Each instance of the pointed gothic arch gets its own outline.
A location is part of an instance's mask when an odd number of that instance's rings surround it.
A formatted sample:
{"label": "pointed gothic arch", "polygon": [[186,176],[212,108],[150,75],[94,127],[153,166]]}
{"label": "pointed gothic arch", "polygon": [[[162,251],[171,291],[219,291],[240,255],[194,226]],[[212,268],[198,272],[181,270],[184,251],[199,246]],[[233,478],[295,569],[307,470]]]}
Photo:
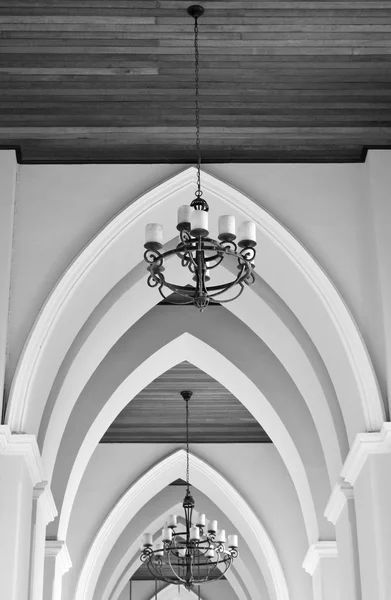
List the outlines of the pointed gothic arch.
{"label": "pointed gothic arch", "polygon": [[[37,434],[45,404],[56,374],[67,351],[85,321],[102,298],[137,262],[137,256],[130,260],[127,249],[131,240],[137,248],[142,248],[141,229],[152,210],[156,221],[166,222],[169,238],[175,237],[174,220],[167,217],[167,203],[174,207],[192,188],[195,181],[195,169],[190,168],[148,192],[113,219],[92,241],[70,266],[48,299],[32,330],[23,352],[14,379],[5,419],[13,431]],[[337,291],[325,274],[299,242],[269,214],[239,191],[208,174],[204,174],[204,190],[217,203],[257,222],[262,252],[269,258],[267,262],[259,263],[258,272],[287,303],[309,331],[329,371],[341,405],[350,442],[358,432],[378,430],[384,419],[384,408],[373,369],[364,344],[353,320]],[[309,301],[303,306],[303,298]]]}
{"label": "pointed gothic arch", "polygon": [[[186,453],[182,448],[153,467],[128,489],[113,508],[103,523],[90,547],[80,574],[74,600],[92,600],[99,573],[116,540],[126,526],[145,503],[167,485],[182,474],[186,463]],[[252,510],[231,484],[207,463],[191,454],[190,461],[193,484],[210,498],[219,504],[245,541],[262,569],[271,600],[289,600],[289,594],[284,574],[275,549],[266,531]]]}

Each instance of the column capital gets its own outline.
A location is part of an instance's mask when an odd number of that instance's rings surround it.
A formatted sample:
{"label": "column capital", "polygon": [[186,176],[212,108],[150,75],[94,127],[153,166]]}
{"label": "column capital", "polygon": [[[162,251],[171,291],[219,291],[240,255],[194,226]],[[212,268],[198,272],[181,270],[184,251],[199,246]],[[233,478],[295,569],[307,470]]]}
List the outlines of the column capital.
{"label": "column capital", "polygon": [[8,425],[0,425],[0,455],[19,456],[24,459],[32,481],[33,486],[45,480],[43,463],[38,446],[35,435],[27,434],[12,433]]}
{"label": "column capital", "polygon": [[302,565],[305,571],[311,575],[313,575],[318,565],[322,559],[336,559],[338,556],[337,545],[337,541],[319,541],[309,547],[308,551]]}
{"label": "column capital", "polygon": [[382,426],[381,430],[376,432],[363,433],[357,434],[343,467],[341,473],[342,478],[353,486],[357,479],[369,455],[380,454],[386,454],[391,453],[391,422],[385,422]]}
{"label": "column capital", "polygon": [[49,483],[46,481],[42,481],[35,486],[33,490],[33,500],[38,501],[40,500],[40,504],[42,508],[46,525],[55,519],[58,514],[57,510],[52,493],[50,489]]}
{"label": "column capital", "polygon": [[69,553],[67,547],[66,542],[54,539],[47,539],[45,545],[45,558],[50,558],[54,559],[62,575],[69,571],[72,566],[72,564]]}
{"label": "column capital", "polygon": [[334,487],[324,513],[325,518],[333,524],[336,524],[343,509],[348,500],[352,500],[354,497],[354,491],[352,486],[347,482],[341,479]]}

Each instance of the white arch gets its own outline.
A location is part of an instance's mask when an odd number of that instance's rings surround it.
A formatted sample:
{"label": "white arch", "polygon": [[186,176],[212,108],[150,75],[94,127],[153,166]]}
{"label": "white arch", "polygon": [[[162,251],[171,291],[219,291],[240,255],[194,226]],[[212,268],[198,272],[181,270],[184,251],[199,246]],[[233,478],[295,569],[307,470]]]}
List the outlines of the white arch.
{"label": "white arch", "polygon": [[318,542],[319,532],[315,508],[305,469],[297,449],[283,423],[273,408],[255,384],[231,362],[213,348],[191,335],[183,334],[154,353],[129,375],[116,389],[92,424],[83,441],[69,477],[60,514],[58,529],[58,539],[66,539],[68,526],[72,508],[81,479],[94,450],[107,428],[107,424],[112,422],[122,409],[143,389],[154,379],[180,362],[187,360],[220,382],[235,396],[239,399],[270,436],[282,458],[291,477],[299,499],[306,528],[309,544]]}
{"label": "white arch", "polygon": [[[130,257],[127,251],[131,239],[137,248],[142,248],[141,228],[153,208],[154,219],[165,223],[170,238],[174,237],[174,219],[167,217],[166,202],[177,205],[185,195],[191,193],[195,183],[195,169],[191,168],[148,192],[113,219],[79,256],[64,275],[46,303],[33,328],[18,365],[11,391],[6,419],[12,430],[37,433],[44,406],[56,373],[69,347],[83,323],[101,299],[138,261],[137,257]],[[373,369],[364,344],[353,320],[337,291],[322,270],[295,238],[264,210],[232,187],[205,173],[203,179],[205,192],[217,202],[230,206],[232,210],[256,221],[260,235],[260,248],[263,255],[268,256],[268,262],[259,263],[259,272],[293,310],[310,334],[321,354],[331,376],[343,410],[350,442],[358,431],[379,429],[384,419],[384,408]],[[303,307],[303,297],[309,300]]]}
{"label": "white arch", "polygon": [[[95,538],[87,554],[76,588],[75,600],[92,600],[94,591],[99,574],[115,542],[124,528],[147,501],[172,481],[183,474],[186,463],[186,453],[182,448],[157,464],[139,479],[121,498],[107,517]],[[264,527],[245,501],[230,483],[208,464],[191,454],[190,461],[193,485],[202,491],[210,498],[219,504],[224,512],[246,541],[258,564],[265,566],[262,570],[271,600],[289,600],[288,589],[283,571],[275,549]]]}
{"label": "white arch", "polygon": [[[78,341],[78,349],[67,359],[70,363],[63,380],[58,390],[46,430],[42,432],[42,454],[47,469],[46,478],[51,479],[59,447],[70,415],[80,394],[108,351],[123,334],[153,307],[159,299],[155,290],[148,288],[145,284],[145,270],[142,268],[130,289],[114,299],[103,315],[94,315],[93,323],[87,323],[89,332],[82,340]],[[313,367],[309,357],[295,336],[267,304],[250,288],[234,303],[227,305],[227,309],[240,319],[267,345],[285,367],[305,400],[315,424],[322,446],[329,474],[330,484],[333,485],[341,470],[344,457],[348,452],[346,434],[338,434],[337,428],[342,426],[340,417],[335,422],[320,380],[320,376]],[[179,261],[170,267],[171,273],[179,278],[182,270]],[[143,303],[138,300],[143,297]]]}
{"label": "white arch", "polygon": [[[117,566],[112,573],[102,593],[100,600],[117,600],[124,588],[126,584],[131,578],[136,571],[139,565],[134,559],[136,555],[139,555],[140,543],[139,537],[128,549],[122,558],[117,562]],[[150,532],[154,532],[161,528],[161,524],[167,520],[169,514],[178,514],[183,510],[181,503],[175,505],[154,520],[145,530]],[[234,574],[231,568],[226,575],[227,579],[237,596],[239,600],[248,600],[249,598]]]}

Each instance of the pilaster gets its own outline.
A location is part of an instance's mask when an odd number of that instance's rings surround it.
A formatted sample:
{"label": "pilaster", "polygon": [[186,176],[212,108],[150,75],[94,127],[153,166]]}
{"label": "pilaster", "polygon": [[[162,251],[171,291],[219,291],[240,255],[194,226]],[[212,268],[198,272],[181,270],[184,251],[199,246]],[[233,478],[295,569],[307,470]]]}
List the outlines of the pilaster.
{"label": "pilaster", "polygon": [[62,576],[70,569],[72,565],[68,550],[65,542],[57,540],[46,540],[45,549],[45,560],[44,579],[43,600],[61,600]]}
{"label": "pilaster", "polygon": [[312,576],[313,585],[314,600],[339,600],[338,556],[336,541],[320,541],[310,547],[303,563],[303,569]]}

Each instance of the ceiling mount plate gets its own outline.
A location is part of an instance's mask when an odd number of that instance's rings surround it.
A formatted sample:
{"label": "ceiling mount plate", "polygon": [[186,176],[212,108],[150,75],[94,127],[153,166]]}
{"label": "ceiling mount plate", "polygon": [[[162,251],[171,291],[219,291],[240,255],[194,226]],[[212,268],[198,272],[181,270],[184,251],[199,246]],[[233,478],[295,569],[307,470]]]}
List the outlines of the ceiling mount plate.
{"label": "ceiling mount plate", "polygon": [[188,14],[192,16],[195,19],[197,19],[204,14],[204,8],[200,5],[190,5],[187,10]]}
{"label": "ceiling mount plate", "polygon": [[184,390],[186,391],[181,391],[180,393],[183,399],[187,402],[191,399],[191,397],[193,394],[193,392],[188,390]]}

